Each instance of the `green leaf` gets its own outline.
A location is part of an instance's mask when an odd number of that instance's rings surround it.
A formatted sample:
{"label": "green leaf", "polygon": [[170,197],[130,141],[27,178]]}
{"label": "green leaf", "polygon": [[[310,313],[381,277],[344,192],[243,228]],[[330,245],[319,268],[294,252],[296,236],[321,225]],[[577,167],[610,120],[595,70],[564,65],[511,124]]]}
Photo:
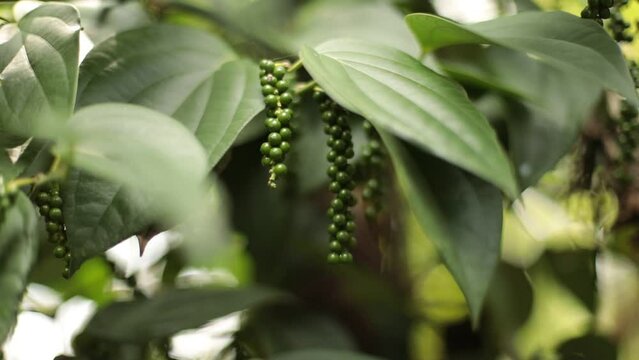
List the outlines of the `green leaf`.
{"label": "green leaf", "polygon": [[[263,108],[256,66],[244,60],[239,60],[229,47],[213,35],[183,27],[159,25],[121,33],[95,47],[88,55],[81,67],[78,107],[115,100],[143,105],[170,115],[184,124],[196,136],[207,152],[209,168],[215,165],[233,143],[243,129]],[[65,187],[66,216],[72,217],[68,232],[70,244],[78,258],[73,261],[74,269],[87,258],[99,254],[129,236],[146,230],[155,219],[146,195],[137,194],[133,195],[119,183],[77,172]]]}
{"label": "green leaf", "polygon": [[[137,231],[153,217],[173,224],[181,221],[193,211],[202,211],[209,199],[204,186],[208,169],[205,152],[191,133],[180,123],[160,113],[134,105],[122,104],[101,104],[85,108],[76,113],[69,123],[70,138],[65,139],[73,152],[72,165],[92,176],[72,171],[68,184],[64,186],[65,207],[69,240],[74,256],[72,266],[75,270],[82,261],[103,251]],[[64,142],[59,151],[65,154]]]}
{"label": "green leaf", "polygon": [[300,8],[293,19],[292,43],[289,47],[291,51],[297,51],[304,46],[315,46],[331,39],[347,37],[353,39],[358,39],[372,41],[401,50],[413,55],[418,54],[419,48],[410,36],[410,32],[404,24],[401,13],[391,5],[383,2],[373,2],[362,0],[318,0],[309,2]]}
{"label": "green leaf", "polygon": [[85,108],[77,112],[69,123],[67,141],[72,152],[72,165],[102,178],[123,184],[174,208],[173,212],[183,211],[200,194],[199,190],[207,171],[206,156],[201,146],[189,131],[184,126],[168,116],[136,105],[120,104],[101,104]]}
{"label": "green leaf", "polygon": [[381,358],[371,356],[352,352],[334,350],[314,349],[310,350],[305,350],[286,353],[273,356],[271,360],[332,360],[336,359],[345,360],[381,360]]}
{"label": "green leaf", "polygon": [[0,46],[0,80],[3,84],[0,88],[0,144],[5,145],[6,135],[18,135],[28,137],[32,135],[42,135],[54,131],[72,115],[77,87],[80,25],[78,11],[71,5],[59,3],[50,3],[41,6],[27,14],[16,24],[5,24],[0,29],[0,36],[3,40]]}
{"label": "green leaf", "polygon": [[499,260],[500,252],[502,217],[502,201],[500,193],[496,188],[472,175],[431,156],[408,144],[402,143],[388,134],[380,133],[388,149],[397,173],[398,182],[411,209],[425,233],[436,245],[445,263],[459,285],[469,305],[473,323],[477,326],[483,302]]}
{"label": "green leaf", "polygon": [[212,168],[217,163],[231,146],[244,128],[264,107],[259,84],[259,70],[254,64],[246,60],[234,60],[226,63],[208,79],[199,86],[174,113],[174,118],[182,122],[192,131],[208,152],[209,164]]}
{"label": "green leaf", "polygon": [[346,108],[367,118],[378,127],[414,144],[438,157],[461,167],[497,185],[514,199],[518,192],[512,168],[493,131],[487,121],[471,103],[459,85],[423,66],[419,61],[404,53],[386,46],[351,40],[337,40],[325,43],[314,49],[304,48],[301,52],[305,68],[333,99]]}
{"label": "green leaf", "polygon": [[4,342],[15,322],[19,305],[27,285],[27,277],[37,257],[38,245],[43,233],[43,228],[35,209],[24,193],[19,192],[14,203],[7,211],[4,218],[0,223],[0,343]]}
{"label": "green leaf", "polygon": [[153,218],[149,211],[149,202],[146,196],[136,191],[128,189],[121,184],[107,181],[83,171],[73,169],[68,176],[64,185],[62,193],[64,204],[65,223],[69,247],[72,253],[71,270],[76,271],[83,262],[92,257],[101,254],[121,241],[146,230],[152,223]]}
{"label": "green leaf", "polygon": [[237,55],[223,42],[213,35],[184,27],[157,25],[121,33],[98,45],[88,54],[81,67],[78,101],[78,107],[107,102],[121,102],[137,104],[159,111],[180,121],[193,131],[208,153],[210,166],[215,165],[232,144],[242,129],[264,108],[259,83],[259,71],[257,66],[245,60],[238,60]]}
{"label": "green leaf", "polygon": [[533,59],[522,53],[502,47],[482,47],[473,45],[452,47],[438,52],[438,58],[443,69],[454,78],[464,82],[496,90],[523,103],[523,105],[511,104],[507,106],[509,113],[503,115],[509,131],[509,150],[511,154],[523,188],[535,184],[543,174],[555,166],[559,159],[566,154],[574,143],[581,127],[599,99],[602,89],[601,85],[589,79],[573,75]]}
{"label": "green leaf", "polygon": [[180,331],[199,327],[213,319],[283,297],[281,293],[267,288],[252,287],[237,289],[205,289],[177,290],[161,293],[154,298],[115,303],[101,310],[93,317],[80,337],[84,339],[98,339],[116,342],[145,344],[154,339],[164,339]]}
{"label": "green leaf", "polygon": [[620,49],[601,26],[592,21],[588,21],[563,12],[526,12],[511,16],[503,17],[485,22],[469,25],[462,25],[430,14],[414,14],[407,16],[406,21],[421,44],[424,51],[429,51],[453,45],[474,44],[486,44],[503,46],[523,53],[575,76],[582,76],[607,88],[618,92],[633,104],[639,105],[635,87]]}

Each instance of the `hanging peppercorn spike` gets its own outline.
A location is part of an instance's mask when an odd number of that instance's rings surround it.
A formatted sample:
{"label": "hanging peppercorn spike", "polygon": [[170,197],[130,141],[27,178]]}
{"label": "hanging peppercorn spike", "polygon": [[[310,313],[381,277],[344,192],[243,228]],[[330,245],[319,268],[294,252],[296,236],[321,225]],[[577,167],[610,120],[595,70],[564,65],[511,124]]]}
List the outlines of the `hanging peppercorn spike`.
{"label": "hanging peppercorn spike", "polygon": [[71,255],[67,244],[66,231],[64,223],[64,218],[62,209],[63,201],[60,192],[60,185],[56,181],[43,186],[37,190],[35,197],[35,201],[38,206],[39,213],[44,218],[49,242],[55,245],[53,252],[54,256],[65,261],[65,267],[62,274],[67,280],[70,276],[70,265]]}
{"label": "hanging peppercorn spike", "polygon": [[328,228],[329,238],[329,249],[328,262],[332,264],[343,263],[351,263],[353,259],[352,251],[356,244],[355,231],[356,226],[351,208],[357,203],[353,192],[356,185],[353,179],[355,168],[350,162],[354,155],[351,129],[348,123],[346,110],[330,99],[322,89],[315,87],[313,96],[320,108],[325,134],[329,136],[327,143],[330,149],[327,155],[327,159],[330,164],[327,171],[330,181],[329,190],[335,195],[330,204],[328,212],[330,223]]}
{"label": "hanging peppercorn spike", "polygon": [[286,156],[291,147],[290,142],[293,136],[293,132],[290,124],[294,114],[291,105],[294,99],[293,94],[289,89],[290,85],[289,81],[284,78],[287,72],[287,68],[283,65],[277,64],[270,60],[262,60],[260,63],[260,81],[262,88],[262,93],[266,110],[267,119],[265,121],[265,126],[269,132],[266,142],[262,143],[260,150],[262,157],[262,165],[269,168],[269,174],[268,185],[275,189],[277,185],[276,180],[288,172],[288,168],[284,163]]}
{"label": "hanging peppercorn spike", "polygon": [[363,125],[368,141],[363,149],[361,163],[362,167],[367,179],[363,189],[362,196],[367,204],[365,212],[366,218],[370,221],[376,220],[383,206],[383,173],[386,153],[382,145],[380,136],[369,121],[365,121]]}

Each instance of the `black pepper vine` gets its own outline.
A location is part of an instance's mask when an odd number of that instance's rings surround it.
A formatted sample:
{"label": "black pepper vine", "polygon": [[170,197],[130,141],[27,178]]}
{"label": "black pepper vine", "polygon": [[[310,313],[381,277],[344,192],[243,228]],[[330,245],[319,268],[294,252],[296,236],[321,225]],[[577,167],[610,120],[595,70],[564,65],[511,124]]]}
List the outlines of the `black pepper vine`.
{"label": "black pepper vine", "polygon": [[290,106],[294,101],[293,93],[289,91],[290,86],[290,82],[284,78],[287,72],[286,66],[282,64],[277,64],[270,60],[265,60],[260,61],[260,81],[262,88],[266,110],[267,119],[265,121],[265,125],[269,132],[266,142],[262,143],[260,150],[262,156],[262,165],[269,168],[269,175],[268,183],[271,188],[277,188],[276,180],[287,173],[288,169],[284,162],[287,154],[290,150],[290,142],[293,136],[293,132],[290,126],[294,113]]}
{"label": "black pepper vine", "polygon": [[62,273],[63,278],[70,278],[70,266],[71,254],[67,245],[66,231],[62,207],[63,205],[63,200],[60,193],[60,184],[56,182],[51,182],[40,187],[37,191],[35,197],[35,201],[38,206],[39,213],[44,218],[49,242],[55,245],[53,252],[54,257],[65,260],[65,267]]}
{"label": "black pepper vine", "polygon": [[355,168],[350,162],[354,155],[351,129],[347,119],[348,112],[330,98],[320,88],[316,87],[313,96],[319,105],[325,134],[329,136],[327,143],[330,149],[327,155],[327,159],[330,164],[327,171],[330,181],[329,190],[335,195],[330,204],[327,214],[330,220],[330,224],[328,228],[329,238],[329,254],[327,259],[330,264],[345,263],[351,263],[353,259],[352,251],[356,243],[355,233],[356,225],[351,208],[357,203],[353,191],[356,185],[353,179]]}

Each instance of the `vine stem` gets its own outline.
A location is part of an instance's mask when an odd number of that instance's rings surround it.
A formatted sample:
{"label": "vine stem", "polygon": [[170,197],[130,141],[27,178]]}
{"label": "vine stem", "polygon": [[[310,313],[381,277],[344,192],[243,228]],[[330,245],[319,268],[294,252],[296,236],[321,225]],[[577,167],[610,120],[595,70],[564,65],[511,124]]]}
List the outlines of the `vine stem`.
{"label": "vine stem", "polygon": [[303,83],[296,87],[295,92],[298,95],[300,95],[306,92],[312,90],[315,86],[316,88],[317,84],[316,81],[312,80],[306,83]]}
{"label": "vine stem", "polygon": [[292,73],[295,72],[300,69],[303,65],[303,63],[301,59],[299,59],[289,67],[288,72]]}
{"label": "vine stem", "polygon": [[17,191],[21,187],[31,185],[39,185],[49,181],[63,177],[65,172],[65,168],[63,163],[61,157],[56,155],[54,159],[51,167],[48,173],[40,173],[32,177],[24,178],[17,178],[13,180],[8,182],[6,186],[7,191],[11,193]]}

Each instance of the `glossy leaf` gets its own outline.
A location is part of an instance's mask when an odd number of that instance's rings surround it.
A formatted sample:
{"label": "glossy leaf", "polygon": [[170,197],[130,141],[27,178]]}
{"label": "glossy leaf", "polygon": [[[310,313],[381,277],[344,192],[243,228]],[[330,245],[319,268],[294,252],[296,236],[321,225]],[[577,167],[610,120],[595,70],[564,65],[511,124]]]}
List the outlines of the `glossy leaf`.
{"label": "glossy leaf", "polygon": [[296,351],[294,352],[279,354],[272,357],[273,360],[332,360],[336,359],[345,360],[381,360],[381,358],[363,354],[351,352],[335,350],[315,349],[310,349],[308,350]]}
{"label": "glossy leaf", "polygon": [[43,230],[35,209],[26,195],[20,192],[17,196],[14,203],[8,210],[0,224],[0,343],[4,341],[15,323],[18,308],[27,285],[27,277],[37,257],[37,251]]}
{"label": "glossy leaf", "polygon": [[509,112],[503,115],[509,132],[509,148],[523,188],[536,183],[543,174],[555,166],[559,159],[567,153],[576,140],[578,132],[599,99],[602,91],[601,85],[587,78],[575,76],[533,59],[522,53],[501,47],[460,46],[438,51],[438,59],[443,69],[453,77],[463,82],[495,90],[523,104],[509,103],[506,110]]}
{"label": "glossy leaf", "polygon": [[398,182],[411,209],[425,234],[435,243],[446,265],[459,285],[468,303],[474,325],[478,322],[484,300],[499,259],[500,251],[502,216],[502,200],[499,191],[493,186],[464,171],[431,156],[408,144],[402,143],[388,134],[384,134],[383,139],[388,149],[397,173]]}
{"label": "glossy leaf", "polygon": [[472,104],[460,86],[427,68],[411,56],[389,47],[355,40],[337,40],[325,43],[314,49],[304,48],[301,53],[305,68],[333,99],[346,108],[367,118],[378,127],[414,144],[436,156],[463,168],[497,185],[512,198],[517,196],[517,186],[510,164],[493,131],[486,120]]}
{"label": "glossy leaf", "polygon": [[80,20],[77,10],[71,5],[59,3],[53,3],[40,6],[26,15],[16,24],[5,24],[0,29],[0,70],[0,79],[2,83],[0,90],[0,145],[16,145],[16,138],[11,139],[11,135],[18,135],[26,137],[36,134],[52,133],[71,116],[74,107],[77,84],[78,68]]}
{"label": "glossy leaf", "polygon": [[178,290],[162,293],[150,299],[137,300],[129,302],[114,303],[98,312],[89,323],[81,337],[87,339],[98,339],[116,342],[145,344],[154,339],[164,339],[180,331],[199,327],[214,319],[270,301],[280,298],[282,294],[274,290],[256,287],[239,289],[204,289]]}
{"label": "glossy leaf", "polygon": [[487,44],[503,46],[529,55],[545,63],[576,76],[581,76],[619,93],[634,105],[639,105],[635,87],[620,49],[601,26],[592,21],[585,20],[563,12],[536,12],[532,11],[470,25],[462,25],[434,15],[424,14],[414,14],[407,16],[406,21],[426,52],[453,45],[476,44]]}
{"label": "glossy leaf", "polygon": [[195,89],[189,98],[174,112],[174,118],[182,122],[192,131],[208,152],[209,166],[214,166],[232,145],[243,129],[263,108],[263,101],[258,80],[259,72],[258,67],[246,60],[234,60],[226,63],[208,79]]}

